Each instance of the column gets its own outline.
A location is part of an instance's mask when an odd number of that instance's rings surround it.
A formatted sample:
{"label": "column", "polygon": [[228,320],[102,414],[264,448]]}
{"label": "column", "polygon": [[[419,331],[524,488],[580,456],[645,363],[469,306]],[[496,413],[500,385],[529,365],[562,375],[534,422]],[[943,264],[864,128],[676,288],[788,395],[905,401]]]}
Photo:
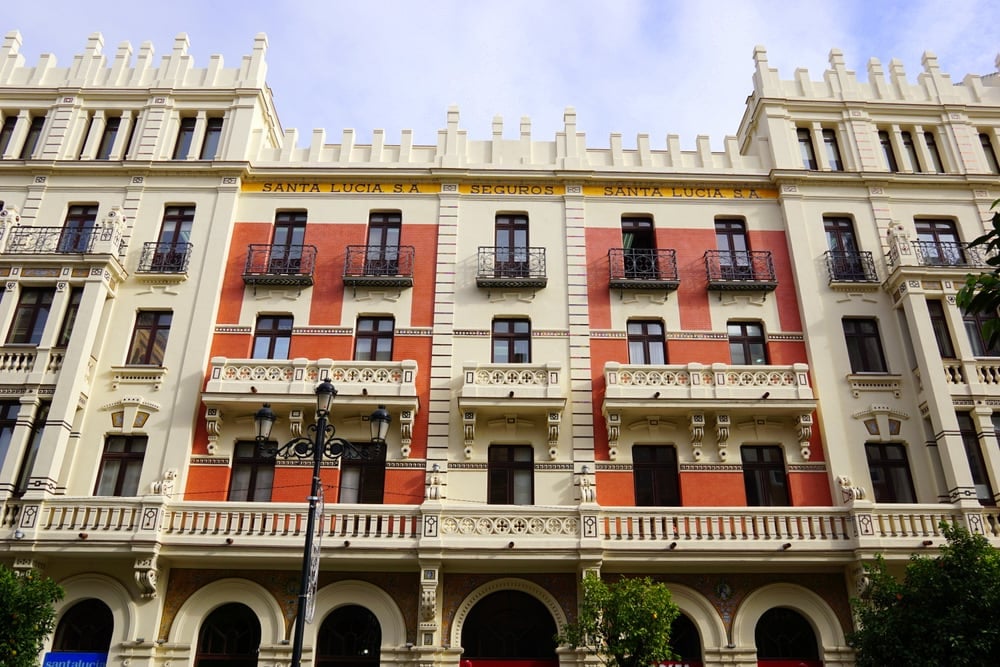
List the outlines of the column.
{"label": "column", "polygon": [[207,124],[207,113],[203,110],[197,113],[194,133],[188,154],[185,159],[192,160],[200,159],[200,155],[204,141]]}
{"label": "column", "polygon": [[0,158],[5,159],[15,159],[19,157],[20,151],[30,126],[30,112],[26,110],[21,110],[18,114],[14,130],[4,153]]}

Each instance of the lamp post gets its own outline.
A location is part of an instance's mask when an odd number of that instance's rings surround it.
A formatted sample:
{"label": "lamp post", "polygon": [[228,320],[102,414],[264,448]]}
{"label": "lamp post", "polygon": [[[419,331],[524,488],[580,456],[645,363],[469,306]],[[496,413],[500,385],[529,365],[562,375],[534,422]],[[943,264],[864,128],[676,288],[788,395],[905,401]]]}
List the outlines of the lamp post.
{"label": "lamp post", "polygon": [[370,415],[371,442],[375,447],[357,446],[345,439],[337,436],[335,428],[328,420],[331,405],[338,392],[329,379],[324,379],[316,388],[316,422],[308,427],[311,437],[296,437],[280,447],[267,445],[276,416],[267,403],[256,412],[254,420],[258,447],[268,456],[294,457],[300,459],[312,459],[313,469],[304,551],[290,667],[300,667],[305,623],[311,620],[311,613],[307,613],[310,601],[315,592],[316,580],[318,576],[319,554],[314,552],[314,544],[317,516],[322,510],[322,486],[320,476],[322,459],[337,460],[347,453],[356,458],[371,458],[373,449],[378,450],[384,443],[392,418],[384,406],[380,406]]}

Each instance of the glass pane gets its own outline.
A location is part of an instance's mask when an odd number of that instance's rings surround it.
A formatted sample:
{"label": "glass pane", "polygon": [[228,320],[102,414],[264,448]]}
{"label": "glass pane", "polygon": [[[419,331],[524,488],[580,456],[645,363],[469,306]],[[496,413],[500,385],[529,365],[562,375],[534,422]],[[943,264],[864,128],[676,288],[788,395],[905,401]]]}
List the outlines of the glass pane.
{"label": "glass pane", "polygon": [[514,492],[513,504],[522,505],[528,505],[532,503],[532,471],[516,470],[513,473]]}
{"label": "glass pane", "polygon": [[103,463],[100,479],[96,495],[103,496],[109,496],[113,495],[118,477],[121,462],[117,460],[108,460]]}
{"label": "glass pane", "polygon": [[120,495],[125,496],[134,496],[137,494],[138,486],[142,468],[142,461],[129,461],[125,463],[123,482]]}
{"label": "glass pane", "polygon": [[340,480],[340,502],[345,503],[358,503],[360,486],[361,470],[359,466],[347,466],[342,468]]}
{"label": "glass pane", "polygon": [[261,465],[257,467],[254,494],[251,500],[259,502],[265,502],[270,501],[272,492],[274,473],[274,468],[270,465]]}

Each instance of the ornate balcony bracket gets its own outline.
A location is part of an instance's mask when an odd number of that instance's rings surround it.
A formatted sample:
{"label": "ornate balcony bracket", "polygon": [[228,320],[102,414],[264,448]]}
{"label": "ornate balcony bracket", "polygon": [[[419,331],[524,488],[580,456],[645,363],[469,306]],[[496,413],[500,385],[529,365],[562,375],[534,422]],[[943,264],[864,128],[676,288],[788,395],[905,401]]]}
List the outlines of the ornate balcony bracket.
{"label": "ornate balcony bracket", "polygon": [[561,412],[557,411],[550,411],[548,414],[548,444],[549,448],[548,453],[551,460],[556,460],[558,456],[558,443],[560,431],[561,416]]}
{"label": "ornate balcony bracket", "polygon": [[467,460],[472,458],[475,439],[476,417],[476,410],[463,410],[463,417],[464,447],[464,455]]}
{"label": "ornate balcony bracket", "polygon": [[812,413],[805,413],[798,416],[797,421],[797,431],[801,455],[804,460],[809,461],[811,454],[810,443],[810,439],[812,435],[812,428],[813,422]]}
{"label": "ornate balcony bracket", "polygon": [[214,407],[208,407],[206,410],[206,428],[208,436],[207,450],[209,455],[213,455],[216,453],[217,445],[223,422],[223,415],[221,409]]}
{"label": "ornate balcony bracket", "polygon": [[422,622],[432,622],[436,619],[437,613],[437,599],[439,575],[439,569],[436,567],[421,566],[420,620]]}
{"label": "ornate balcony bracket", "polygon": [[139,588],[141,597],[145,599],[151,599],[156,597],[158,576],[157,559],[154,557],[142,558],[137,559],[134,564],[134,578]]}
{"label": "ornate balcony bracket", "polygon": [[619,443],[621,428],[621,414],[618,412],[609,412],[606,416],[607,429],[608,433],[609,455],[609,460],[613,461],[617,460]]}
{"label": "ornate balcony bracket", "polygon": [[691,444],[695,461],[700,461],[703,455],[702,446],[705,428],[705,416],[703,412],[694,412],[689,415],[690,421],[689,428],[691,435]]}
{"label": "ornate balcony bracket", "polygon": [[399,420],[400,434],[401,442],[400,453],[402,458],[409,458],[411,452],[412,438],[412,429],[414,421],[415,411],[405,409],[400,411]]}
{"label": "ornate balcony bracket", "polygon": [[719,414],[716,418],[716,431],[718,451],[719,458],[721,462],[726,462],[728,458],[728,440],[730,435],[731,421],[729,414]]}

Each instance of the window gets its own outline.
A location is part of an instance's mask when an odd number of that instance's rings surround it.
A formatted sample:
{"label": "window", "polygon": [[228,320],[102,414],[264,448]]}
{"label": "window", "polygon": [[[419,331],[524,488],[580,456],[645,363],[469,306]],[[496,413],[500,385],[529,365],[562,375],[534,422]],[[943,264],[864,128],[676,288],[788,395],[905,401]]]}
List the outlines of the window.
{"label": "window", "polygon": [[661,365],[666,363],[666,356],[663,323],[656,321],[630,320],[627,324],[627,330],[629,354],[629,364],[640,364]]}
{"label": "window", "polygon": [[55,631],[52,648],[53,652],[64,652],[109,653],[114,627],[114,618],[111,609],[102,601],[96,598],[88,598],[74,604],[63,612]]}
{"label": "window", "polygon": [[922,255],[922,260],[925,265],[948,266],[965,264],[965,258],[962,246],[959,241],[955,223],[949,220],[926,219],[914,221],[918,239],[917,243]]}
{"label": "window", "polygon": [[824,225],[828,246],[831,252],[832,264],[832,276],[835,280],[846,281],[864,281],[869,279],[868,273],[859,251],[852,220],[848,218],[832,217],[824,217]]}
{"label": "window", "polygon": [[724,280],[753,280],[754,276],[745,225],[744,221],[736,220],[716,219],[715,224],[715,230],[721,277]]}
{"label": "window", "polygon": [[901,444],[883,443],[866,443],[866,454],[876,502],[903,503],[915,503],[915,495],[905,447]]}
{"label": "window", "polygon": [[293,322],[293,317],[286,315],[260,315],[257,319],[253,344],[252,359],[288,359]]}
{"label": "window", "polygon": [[199,158],[205,160],[211,160],[216,158],[222,134],[223,122],[223,118],[214,117],[207,119],[204,137]]}
{"label": "window", "polygon": [[939,300],[928,300],[927,303],[930,319],[940,356],[949,359],[955,358],[955,353],[946,316],[942,302]]}
{"label": "window", "polygon": [[302,254],[308,214],[304,211],[281,211],[276,214],[268,272],[274,274],[297,274],[301,271]]}
{"label": "window", "polygon": [[680,499],[676,447],[658,445],[635,445],[632,450],[634,483],[635,487],[635,501],[637,506],[680,506]]}
{"label": "window", "polygon": [[654,280],[658,278],[658,269],[653,221],[650,217],[627,217],[623,216],[621,222],[624,269],[624,277],[630,279],[647,279]]}
{"label": "window", "polygon": [[495,244],[496,248],[495,267],[495,276],[512,278],[529,276],[528,245],[528,218],[524,215],[497,215],[495,221]]}
{"label": "window", "polygon": [[728,322],[727,327],[732,365],[767,365],[768,361],[765,338],[762,325],[754,322]]}
{"label": "window", "polygon": [[498,504],[533,505],[533,451],[530,446],[520,445],[494,445],[489,448],[488,459],[488,504]]}
{"label": "window", "polygon": [[357,322],[354,357],[355,361],[392,361],[392,355],[394,328],[394,319],[390,317],[360,317]]}
{"label": "window", "polygon": [[[979,138],[984,154],[988,170],[995,174],[1000,173],[1000,162],[998,162],[997,154],[994,148],[989,134],[985,133],[980,133]],[[0,154],[2,154],[4,145],[2,135],[0,135]]]}
{"label": "window", "polygon": [[877,321],[870,318],[843,318],[842,324],[850,362],[852,373],[887,373],[887,367],[881,343]]}
{"label": "window", "polygon": [[530,322],[525,319],[494,319],[492,333],[492,363],[531,363],[531,339]]}
{"label": "window", "polygon": [[147,436],[107,436],[94,495],[99,496],[136,496],[147,444]]}
{"label": "window", "polygon": [[940,153],[937,146],[935,136],[933,132],[928,131],[924,133],[924,140],[931,159],[933,169],[938,173],[944,173],[945,170],[943,164]]}
{"label": "window", "polygon": [[58,251],[66,253],[87,253],[90,249],[97,217],[98,205],[76,205],[70,206],[59,237],[58,246]]}
{"label": "window", "polygon": [[397,212],[372,212],[369,217],[367,246],[364,269],[364,276],[395,276],[398,272],[400,239],[401,235],[401,214]]}
{"label": "window", "polygon": [[977,497],[982,505],[996,505],[991,487],[982,448],[977,430],[971,413],[961,412],[956,414],[959,424],[959,428]]}
{"label": "window", "polygon": [[54,288],[38,287],[23,287],[21,291],[6,342],[10,344],[21,344],[38,345],[41,339],[54,296]]}
{"label": "window", "polygon": [[18,401],[0,401],[0,470],[4,467],[5,460],[9,451],[14,428],[15,428],[20,405]]}
{"label": "window", "polygon": [[126,363],[128,365],[141,365],[162,366],[166,346],[173,314],[169,311],[138,311]]}
{"label": "window", "polygon": [[6,153],[11,141],[17,121],[17,117],[15,115],[11,115],[4,118],[3,124],[0,128],[0,158]]}
{"label": "window", "polygon": [[37,409],[31,427],[27,450],[21,460],[15,485],[15,495],[20,496],[24,494],[27,489],[31,474],[40,449],[41,442],[50,407],[49,402],[41,402]]}
{"label": "window", "polygon": [[196,124],[196,118],[192,117],[181,118],[177,138],[172,157],[174,159],[185,159],[188,155],[190,151],[194,136]]}
{"label": "window", "polygon": [[339,503],[383,504],[385,471],[386,448],[384,444],[363,443],[357,446],[357,451],[349,449],[345,450],[341,463]]}
{"label": "window", "polygon": [[121,122],[121,117],[112,117],[106,119],[98,149],[95,157],[99,160],[106,160],[110,159],[116,137],[120,128]]}
{"label": "window", "polygon": [[835,131],[830,129],[826,129],[822,131],[822,136],[828,162],[831,169],[837,171],[842,171],[844,168],[841,157]]}
{"label": "window", "polygon": [[271,500],[275,465],[275,456],[265,456],[262,452],[256,441],[241,441],[236,443],[234,450],[228,500],[233,501],[266,502]]}
{"label": "window", "polygon": [[878,136],[886,163],[887,167],[890,172],[897,172],[899,171],[897,162],[892,144],[890,132],[886,131],[879,131]]}
{"label": "window", "polygon": [[907,131],[903,131],[900,135],[905,153],[909,159],[912,171],[918,173],[922,171],[920,163],[914,142],[911,133]]}
{"label": "window", "polygon": [[783,452],[780,446],[755,445],[755,446],[741,446],[741,453],[747,504],[749,506],[788,506],[789,500]]}
{"label": "window", "polygon": [[40,138],[45,121],[45,115],[32,118],[20,155],[20,159],[30,159],[34,153]]}
{"label": "window", "polygon": [[56,343],[56,347],[67,347],[69,342],[76,319],[78,314],[83,292],[83,288],[79,287],[71,287],[68,302]]}
{"label": "window", "polygon": [[199,631],[197,653],[193,664],[197,667],[257,667],[262,635],[260,623],[256,613],[249,607],[241,603],[231,602],[215,608],[205,619]]}
{"label": "window", "polygon": [[797,128],[797,136],[803,167],[810,170],[816,170],[818,167],[810,130],[806,128]]}
{"label": "window", "polygon": [[368,609],[359,605],[349,604],[337,608],[329,613],[323,621],[316,636],[314,667],[381,667],[380,654],[382,642],[381,627],[377,617]]}
{"label": "window", "polygon": [[165,208],[155,251],[153,255],[150,270],[156,272],[170,273],[183,272],[186,267],[195,210],[193,205],[169,206]]}
{"label": "window", "polygon": [[973,355],[977,357],[1000,357],[1000,344],[989,346],[987,337],[983,334],[983,328],[987,322],[996,318],[996,314],[990,313],[965,313],[963,317],[966,333],[968,337],[973,351]]}

